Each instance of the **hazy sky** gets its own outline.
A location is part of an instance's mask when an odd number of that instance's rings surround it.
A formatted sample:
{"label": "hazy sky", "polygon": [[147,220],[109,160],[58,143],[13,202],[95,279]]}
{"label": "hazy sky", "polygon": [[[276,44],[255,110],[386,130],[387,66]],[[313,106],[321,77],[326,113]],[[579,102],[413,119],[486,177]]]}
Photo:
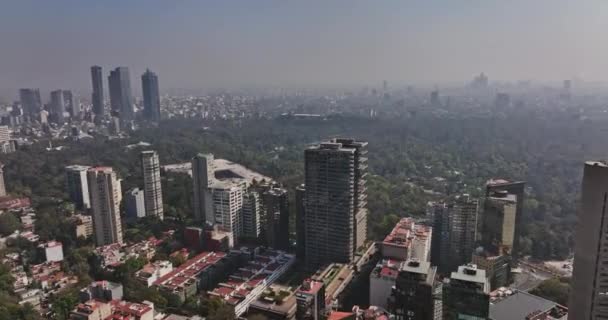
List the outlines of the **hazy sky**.
{"label": "hazy sky", "polygon": [[522,79],[557,80],[575,77],[592,80],[606,80],[608,69],[608,0],[394,0],[304,0],[300,1],[226,0],[209,1],[199,0],[2,0],[0,8],[0,90],[24,87],[90,89],[89,67],[94,64],[103,66],[105,78],[112,66],[128,66],[131,70],[132,87],[140,88],[140,74],[148,67],[157,72],[163,88],[199,88],[229,86],[284,86],[378,84],[385,78],[392,83],[436,83],[467,80],[483,70],[493,79],[510,80]]}

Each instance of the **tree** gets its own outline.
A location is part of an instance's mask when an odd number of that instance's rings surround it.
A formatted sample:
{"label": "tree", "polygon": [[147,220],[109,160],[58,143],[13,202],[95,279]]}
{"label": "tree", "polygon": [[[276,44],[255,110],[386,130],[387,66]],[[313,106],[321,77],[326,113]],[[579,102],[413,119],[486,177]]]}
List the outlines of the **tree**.
{"label": "tree", "polygon": [[531,291],[531,293],[552,301],[556,302],[562,305],[567,306],[570,289],[569,278],[553,278],[544,281],[536,288]]}
{"label": "tree", "polygon": [[12,213],[8,212],[9,213],[0,214],[0,235],[5,236],[11,235],[14,231],[18,230],[21,225],[21,224],[18,218]]}

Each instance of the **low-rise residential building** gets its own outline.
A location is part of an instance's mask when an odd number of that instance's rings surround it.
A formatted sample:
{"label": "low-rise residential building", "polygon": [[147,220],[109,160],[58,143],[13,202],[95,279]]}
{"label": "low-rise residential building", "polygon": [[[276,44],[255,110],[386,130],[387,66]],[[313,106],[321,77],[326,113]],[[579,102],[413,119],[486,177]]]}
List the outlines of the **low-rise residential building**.
{"label": "low-rise residential building", "polygon": [[[214,272],[222,268],[218,265],[227,255],[226,253],[220,252],[203,252],[174,269],[154,282],[153,285],[158,287],[159,289],[168,293],[173,294],[183,301],[197,293],[199,288],[199,284],[207,278],[213,278]],[[208,275],[202,275],[207,271]]]}
{"label": "low-rise residential building", "polygon": [[74,232],[77,237],[90,238],[93,234],[93,226],[92,217],[85,215],[78,214],[73,217]]}
{"label": "low-rise residential building", "polygon": [[235,272],[230,275],[227,281],[222,283],[216,288],[208,292],[209,295],[218,297],[222,299],[228,304],[234,307],[234,311],[237,317],[245,313],[251,303],[255,301],[263,292],[268,287],[289,269],[295,261],[295,256],[281,251],[267,250],[262,250],[256,249],[253,253],[253,258]]}
{"label": "low-rise residential building", "polygon": [[92,300],[109,301],[114,300],[118,300],[122,299],[123,295],[123,288],[122,284],[108,281],[97,281],[93,282],[87,287],[82,289],[79,293],[79,298],[81,302]]}
{"label": "low-rise residential building", "polygon": [[430,261],[430,253],[432,233],[432,228],[424,225],[418,224],[411,218],[402,218],[381,244],[381,248],[383,257],[404,261],[410,259],[417,259],[420,261]]}
{"label": "low-rise residential building", "polygon": [[162,245],[163,240],[156,239],[155,237],[150,237],[149,239],[139,242],[129,246],[124,247],[125,256],[124,259],[133,258],[144,258],[147,260],[151,260],[155,256],[157,248],[161,243]]}
{"label": "low-rise residential building", "polygon": [[15,292],[18,294],[19,298],[19,305],[23,305],[27,303],[31,305],[34,309],[39,310],[40,310],[43,294],[42,290],[38,289],[33,289],[29,290],[23,290],[19,293]]}
{"label": "low-rise residential building", "polygon": [[95,250],[95,254],[97,262],[101,268],[105,269],[107,268],[111,269],[117,267],[123,263],[124,253],[122,250],[122,245],[118,243],[114,243],[108,245],[97,247]]}
{"label": "low-rise residential building", "polygon": [[155,262],[147,264],[140,270],[136,272],[135,277],[147,286],[150,287],[159,279],[171,272],[173,269],[173,264],[169,261],[155,261]]}
{"label": "low-rise residential building", "polygon": [[384,308],[388,308],[388,300],[391,295],[394,286],[398,275],[401,261],[397,260],[385,259],[380,261],[372,271],[370,275],[370,289],[369,294],[370,300],[370,304]]}
{"label": "low-rise residential building", "polygon": [[297,302],[296,297],[293,291],[287,287],[273,284],[264,291],[258,298],[258,299],[250,304],[247,314],[250,315],[259,314],[271,319],[292,320],[296,320]]}
{"label": "low-rise residential building", "polygon": [[111,300],[110,303],[112,311],[111,317],[105,320],[154,320],[154,305],[151,303],[138,303],[130,302],[119,300]]}
{"label": "low-rise residential building", "polygon": [[101,301],[91,300],[86,302],[78,304],[74,310],[70,314],[70,320],[105,320],[111,316],[112,312],[111,305]]}
{"label": "low-rise residential building", "polygon": [[46,261],[46,262],[63,261],[63,250],[62,243],[57,241],[48,241],[50,242],[43,243],[38,246],[39,249],[43,251]]}

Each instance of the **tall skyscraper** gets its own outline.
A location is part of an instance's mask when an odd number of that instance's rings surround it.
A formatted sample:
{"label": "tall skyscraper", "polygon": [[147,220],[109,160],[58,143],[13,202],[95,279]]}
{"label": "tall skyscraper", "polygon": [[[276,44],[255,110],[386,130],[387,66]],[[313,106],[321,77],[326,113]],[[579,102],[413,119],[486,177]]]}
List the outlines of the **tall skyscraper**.
{"label": "tall skyscraper", "polygon": [[31,117],[37,117],[39,113],[42,109],[42,105],[40,93],[39,89],[25,88],[20,90],[20,100],[21,106],[25,115]]}
{"label": "tall skyscraper", "polygon": [[52,121],[58,124],[62,124],[65,122],[64,115],[66,108],[64,98],[63,90],[55,90],[50,93],[51,101],[50,105],[51,107],[50,113]]}
{"label": "tall skyscraper", "polygon": [[158,154],[154,151],[143,151],[141,154],[141,165],[144,181],[144,190],[145,208],[146,216],[155,216],[162,220],[164,217],[161,180],[160,173],[160,166]]}
{"label": "tall skyscraper", "polygon": [[458,266],[471,262],[472,255],[474,251],[475,245],[477,227],[478,207],[478,201],[465,194],[457,197],[448,204],[437,204],[433,216],[433,231],[431,251],[431,260],[438,268],[439,272],[445,274],[455,270]]}
{"label": "tall skyscraper", "polygon": [[102,68],[99,66],[91,66],[92,90],[93,88],[92,97],[92,105],[93,105],[92,109],[95,116],[99,117],[103,117],[105,114],[104,100],[103,81],[103,77]]}
{"label": "tall skyscraper", "polygon": [[408,260],[400,266],[393,291],[389,301],[389,308],[391,313],[395,315],[395,320],[441,320],[442,316],[441,304],[438,301],[441,294],[441,283],[436,280],[436,267],[431,266],[428,261]]}
{"label": "tall skyscraper", "polygon": [[456,199],[452,206],[449,208],[451,216],[450,219],[450,261],[451,263],[450,270],[454,270],[458,265],[470,263],[475,246],[477,226],[478,206],[478,200],[472,198],[467,195],[463,195]]}
{"label": "tall skyscraper", "polygon": [[296,187],[295,194],[295,199],[296,239],[296,257],[300,263],[305,261],[305,210],[304,206],[305,194],[305,185],[301,185]]}
{"label": "tall skyscraper", "polygon": [[114,243],[123,243],[123,236],[120,215],[120,203],[122,199],[121,188],[121,184],[112,168],[108,167],[95,167],[89,169],[87,173],[92,211],[95,238],[97,246],[101,246]]}
{"label": "tall skyscraper", "polygon": [[89,187],[88,185],[87,172],[90,167],[86,166],[78,165],[71,165],[66,167],[66,177],[68,192],[71,201],[75,203],[77,209],[81,210],[85,210],[91,208],[90,201]]}
{"label": "tall skyscraper", "polygon": [[349,263],[353,261],[355,253],[358,247],[362,246],[366,238],[367,211],[366,206],[366,189],[365,184],[367,172],[367,142],[360,142],[350,139],[333,139],[312,147],[305,150],[305,182],[306,188],[304,204],[306,214],[305,233],[305,252],[307,268],[314,269],[331,262],[338,262]]}
{"label": "tall skyscraper", "polygon": [[64,104],[66,108],[66,111],[70,113],[70,117],[75,118],[79,117],[81,113],[80,106],[76,98],[72,92],[71,90],[63,90],[63,96]]}
{"label": "tall skyscraper", "polygon": [[3,197],[7,195],[5,183],[4,176],[4,164],[0,163],[0,197]]}
{"label": "tall skyscraper", "polygon": [[458,272],[452,272],[450,279],[444,283],[442,293],[443,298],[442,307],[444,320],[457,320],[461,319],[482,320],[489,319],[489,306],[490,302],[489,289],[489,285],[484,270],[477,269],[474,265],[459,266]]}
{"label": "tall skyscraper", "polygon": [[157,75],[149,70],[145,70],[147,71],[141,77],[142,82],[143,98],[144,109],[143,110],[144,118],[150,121],[156,122],[160,122],[160,105],[159,88],[158,79]]}
{"label": "tall skyscraper", "polygon": [[255,191],[251,191],[243,194],[243,234],[247,237],[254,239],[257,239],[260,235],[262,231],[262,201],[259,193]]}
{"label": "tall skyscraper", "polygon": [[516,204],[516,211],[514,232],[513,245],[511,251],[511,256],[516,260],[519,256],[519,237],[522,223],[525,194],[525,181],[518,181],[512,182],[501,179],[494,179],[488,181],[486,185],[486,197],[490,196],[493,192],[503,190],[516,196],[517,203]]}
{"label": "tall skyscraper", "polygon": [[585,163],[583,175],[581,198],[576,229],[573,271],[569,301],[569,319],[608,319],[608,279],[608,214],[607,210],[608,200],[608,163],[604,161],[590,161]]}
{"label": "tall skyscraper", "polygon": [[118,113],[121,120],[124,121],[133,120],[134,117],[133,100],[130,82],[129,71],[127,67],[118,67],[111,71],[108,80],[109,83],[110,99],[113,112]]}
{"label": "tall skyscraper", "polygon": [[513,247],[515,235],[515,225],[517,209],[517,198],[515,194],[510,194],[504,190],[500,190],[492,193],[485,199],[483,213],[481,216],[481,227],[480,232],[481,244],[484,249],[496,254],[501,254],[510,255]]}
{"label": "tall skyscraper", "polygon": [[209,188],[210,181],[213,177],[213,170],[212,166],[214,158],[212,154],[197,154],[192,160],[192,172],[194,200],[194,216],[195,220],[204,222],[213,223],[215,219],[213,215],[213,205]]}
{"label": "tall skyscraper", "polygon": [[287,190],[279,187],[272,187],[262,194],[265,221],[265,232],[267,243],[272,248],[285,251],[289,249],[290,244],[289,239],[289,206]]}

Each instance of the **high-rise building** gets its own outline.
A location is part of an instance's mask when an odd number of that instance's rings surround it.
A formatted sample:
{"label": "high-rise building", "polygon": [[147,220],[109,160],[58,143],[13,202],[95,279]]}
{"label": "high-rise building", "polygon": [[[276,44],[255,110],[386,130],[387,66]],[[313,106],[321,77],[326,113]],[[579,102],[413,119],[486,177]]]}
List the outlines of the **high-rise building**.
{"label": "high-rise building", "polygon": [[141,77],[142,82],[143,98],[144,109],[143,110],[143,114],[146,119],[155,122],[159,122],[161,117],[160,110],[160,103],[159,88],[158,79],[157,75],[149,70],[145,70],[147,71]]}
{"label": "high-rise building", "polygon": [[145,198],[144,191],[138,188],[135,188],[128,191],[125,195],[125,207],[126,215],[128,220],[133,221],[137,220],[146,216]]}
{"label": "high-rise building", "polygon": [[243,234],[247,237],[251,238],[256,239],[260,236],[262,229],[262,219],[261,215],[262,209],[262,201],[258,192],[253,191],[247,192],[243,195]]}
{"label": "high-rise building", "polygon": [[70,113],[70,117],[75,118],[79,117],[81,114],[80,104],[78,102],[72,91],[68,90],[63,90],[63,96],[64,104],[66,108],[66,111]]}
{"label": "high-rise building", "polygon": [[318,320],[323,319],[325,306],[325,286],[324,282],[310,279],[305,279],[301,287],[296,292],[297,309],[296,314],[296,319],[301,320]]}
{"label": "high-rise building", "polygon": [[9,127],[5,125],[1,125],[3,126],[0,126],[0,153],[7,154],[7,153],[11,153],[16,151],[16,144],[15,140],[11,140],[10,131]]}
{"label": "high-rise building", "polygon": [[85,210],[91,207],[90,203],[89,184],[88,186],[87,172],[90,167],[86,166],[78,165],[70,165],[65,168],[66,172],[66,177],[68,192],[71,201],[75,203],[76,208],[80,210]]}
{"label": "high-rise building", "polygon": [[569,319],[603,319],[608,318],[608,278],[608,222],[608,213],[606,209],[608,204],[608,163],[604,161],[590,161],[585,163],[583,175],[580,207],[578,213],[578,222],[576,228],[574,258],[569,303]]}
{"label": "high-rise building", "polygon": [[438,271],[443,275],[455,270],[460,265],[470,263],[475,247],[476,233],[477,229],[478,201],[465,194],[456,197],[448,203],[435,203],[433,209],[433,232],[431,250],[431,262],[438,267]]}
{"label": "high-rise building", "polygon": [[209,191],[209,182],[214,178],[213,173],[213,164],[214,156],[211,154],[197,154],[192,160],[192,172],[194,200],[194,216],[195,220],[204,222],[213,223],[214,219],[211,195]]}
{"label": "high-rise building", "polygon": [[439,273],[444,274],[450,272],[449,268],[450,232],[450,212],[446,203],[439,202],[437,203],[433,203],[429,210],[429,215],[431,218],[433,230],[431,244],[431,261],[432,265],[437,266]]}
{"label": "high-rise building", "polygon": [[123,238],[122,227],[120,217],[120,203],[122,199],[121,188],[121,184],[114,171],[109,167],[95,167],[88,169],[87,174],[91,203],[95,238],[97,246],[101,246],[114,243],[123,243]]}
{"label": "high-rise building", "polygon": [[306,213],[305,234],[305,252],[307,268],[314,269],[331,262],[351,263],[357,248],[363,245],[366,239],[367,208],[366,204],[367,142],[361,142],[350,139],[333,139],[315,146],[310,147],[305,150],[305,182],[306,188],[304,204]]}
{"label": "high-rise building", "polygon": [[519,237],[522,226],[525,195],[525,181],[518,181],[512,182],[501,179],[492,179],[487,182],[486,187],[486,197],[490,196],[493,192],[502,190],[507,192],[516,196],[517,203],[516,204],[516,209],[514,233],[513,244],[511,251],[511,254],[514,260],[519,257],[520,237]]}
{"label": "high-rise building", "polygon": [[95,116],[99,117],[103,117],[105,115],[104,98],[103,81],[103,77],[102,68],[99,66],[91,66],[92,90],[93,88],[92,97],[92,110]]}
{"label": "high-rise building", "polygon": [[65,122],[64,115],[66,108],[64,98],[63,90],[55,90],[50,93],[51,101],[50,105],[51,107],[50,113],[52,121],[58,124],[62,124]]}
{"label": "high-rise building", "polygon": [[275,249],[287,251],[290,245],[289,238],[289,206],[287,190],[279,187],[271,187],[262,194],[265,220],[264,226],[267,245]]}
{"label": "high-rise building", "polygon": [[295,194],[295,202],[296,236],[296,256],[299,262],[301,263],[305,261],[305,210],[304,206],[305,192],[305,185],[301,185],[296,187]]}
{"label": "high-rise building", "polygon": [[129,71],[127,67],[118,67],[111,71],[108,80],[109,83],[110,99],[113,112],[119,114],[120,119],[123,121],[133,120],[134,117],[133,100],[130,82]]}
{"label": "high-rise building", "polygon": [[483,214],[481,216],[481,228],[479,233],[482,247],[486,250],[495,254],[501,254],[510,255],[513,247],[515,236],[515,227],[517,208],[517,198],[515,194],[510,194],[504,190],[491,192],[491,194],[485,198]]}
{"label": "high-rise building", "polygon": [[478,200],[472,198],[467,195],[458,197],[449,210],[451,211],[450,228],[450,251],[452,263],[465,264],[470,262],[475,246],[476,233],[477,227],[478,205]]}
{"label": "high-rise building", "polygon": [[414,259],[406,261],[400,266],[392,294],[389,300],[389,311],[394,315],[396,320],[438,320],[442,319],[441,301],[441,283],[435,280],[436,272],[436,267],[432,267],[429,262]]}
{"label": "high-rise building", "polygon": [[440,97],[439,95],[439,91],[437,90],[433,90],[430,95],[430,102],[431,106],[436,107],[442,106],[441,105]]}
{"label": "high-rise building", "polygon": [[160,166],[158,154],[154,151],[143,151],[141,154],[141,165],[144,181],[144,195],[146,216],[155,216],[162,220],[164,217],[163,207],[162,190],[160,172]]}
{"label": "high-rise building", "polygon": [[20,89],[20,100],[21,106],[25,115],[30,117],[37,117],[42,109],[42,105],[40,93],[39,89],[28,88]]}
{"label": "high-rise building", "polygon": [[489,284],[484,270],[477,269],[476,265],[468,265],[459,267],[457,272],[452,272],[451,277],[444,282],[442,292],[442,300],[443,320],[450,320],[469,319],[474,320],[485,320],[489,318],[489,307],[490,303],[489,288]]}
{"label": "high-rise building", "polygon": [[4,164],[0,163],[0,197],[4,197],[7,195],[4,177]]}

